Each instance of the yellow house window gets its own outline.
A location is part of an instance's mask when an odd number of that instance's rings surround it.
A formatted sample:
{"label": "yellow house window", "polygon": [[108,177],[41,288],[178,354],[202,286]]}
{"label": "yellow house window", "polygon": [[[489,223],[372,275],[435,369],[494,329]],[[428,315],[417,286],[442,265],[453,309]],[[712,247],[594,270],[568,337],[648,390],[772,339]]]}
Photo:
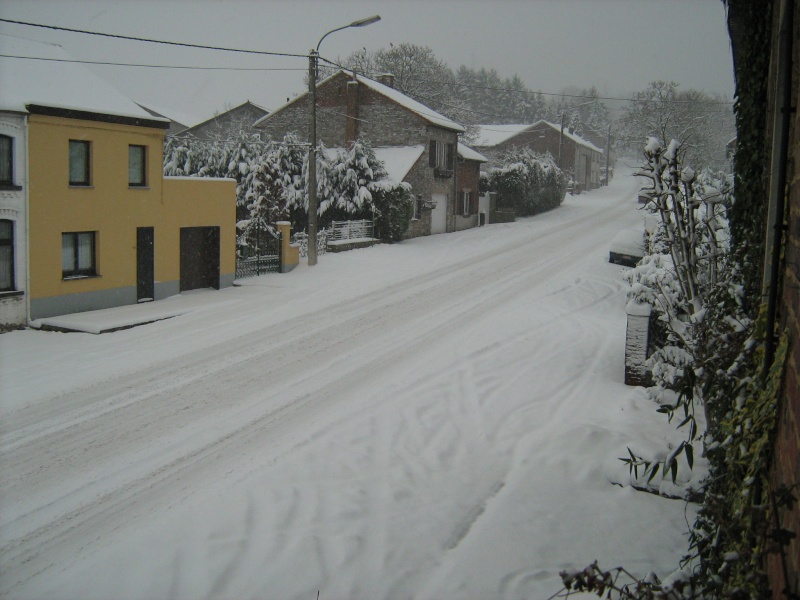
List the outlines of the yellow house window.
{"label": "yellow house window", "polygon": [[62,275],[63,279],[96,276],[95,232],[76,232],[62,233]]}
{"label": "yellow house window", "polygon": [[87,141],[69,140],[69,185],[74,186],[87,186],[91,185],[90,174],[90,154],[91,144]]}
{"label": "yellow house window", "polygon": [[146,186],[146,147],[139,145],[129,145],[129,186],[134,187],[142,187]]}

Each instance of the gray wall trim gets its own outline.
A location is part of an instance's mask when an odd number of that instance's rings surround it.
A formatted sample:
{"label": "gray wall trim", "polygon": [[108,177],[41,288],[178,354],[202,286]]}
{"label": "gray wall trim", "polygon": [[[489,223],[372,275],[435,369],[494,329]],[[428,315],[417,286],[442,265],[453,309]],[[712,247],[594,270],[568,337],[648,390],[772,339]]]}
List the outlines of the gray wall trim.
{"label": "gray wall trim", "polygon": [[31,319],[36,319],[114,307],[131,304],[136,304],[136,286],[128,286],[122,288],[64,295],[42,298],[31,298],[30,305]]}
{"label": "gray wall trim", "polygon": [[173,281],[161,282],[155,282],[154,295],[154,300],[161,300],[180,293],[180,283],[178,279]]}
{"label": "gray wall trim", "polygon": [[229,274],[220,274],[220,289],[224,288],[231,287],[235,278],[235,273]]}

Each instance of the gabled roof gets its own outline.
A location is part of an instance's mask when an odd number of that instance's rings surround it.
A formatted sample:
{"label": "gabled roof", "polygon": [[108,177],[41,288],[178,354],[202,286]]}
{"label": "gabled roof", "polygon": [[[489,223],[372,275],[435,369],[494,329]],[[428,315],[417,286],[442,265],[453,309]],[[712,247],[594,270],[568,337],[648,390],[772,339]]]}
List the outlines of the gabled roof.
{"label": "gabled roof", "polygon": [[461,143],[457,143],[457,152],[460,157],[466,160],[470,160],[484,163],[490,160],[478,152]]}
{"label": "gabled roof", "polygon": [[[267,109],[260,106],[248,100],[243,103],[226,111],[217,114],[201,122],[195,124],[190,127],[189,130],[199,129],[218,120],[221,117],[240,111],[249,107],[252,107],[261,112],[266,116],[269,112]],[[259,121],[264,117],[262,116]]]}
{"label": "gabled roof", "polygon": [[[534,131],[543,127],[551,128],[560,133],[561,129],[560,124],[555,124],[544,120],[540,120],[532,124],[488,125],[479,125],[476,146],[481,147],[491,147],[499,145],[524,132]],[[570,133],[565,126],[563,133],[565,137],[580,145],[599,153],[603,153],[603,150],[599,148],[589,141],[573,133]]]}
{"label": "gabled roof", "polygon": [[86,67],[78,63],[59,46],[38,42],[0,33],[0,109],[22,113],[41,112],[71,114],[79,118],[90,118],[86,115],[104,115],[141,121],[145,125],[166,127],[168,120],[154,117],[107,82],[98,77]]}
{"label": "gabled roof", "polygon": [[[361,75],[355,75],[356,80],[375,92],[384,96],[432,124],[461,133],[465,132],[464,127],[397,90]],[[286,104],[258,120],[254,125],[257,126],[286,108],[300,101],[307,102],[308,91],[301,95],[296,97]],[[340,70],[317,84],[318,90],[334,78],[344,76],[351,78],[350,73]]]}
{"label": "gabled roof", "polygon": [[475,145],[479,147],[492,147],[500,144],[531,127],[531,124],[499,124],[497,125],[477,125],[478,130]]}

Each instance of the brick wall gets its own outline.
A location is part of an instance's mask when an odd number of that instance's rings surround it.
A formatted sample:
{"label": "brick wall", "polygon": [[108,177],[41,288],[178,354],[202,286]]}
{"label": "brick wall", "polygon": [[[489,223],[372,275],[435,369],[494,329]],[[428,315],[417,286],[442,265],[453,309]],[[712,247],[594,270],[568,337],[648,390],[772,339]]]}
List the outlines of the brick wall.
{"label": "brick wall", "polygon": [[[777,415],[777,424],[771,478],[773,489],[780,485],[800,485],[800,111],[792,111],[787,168],[788,200],[787,228],[784,248],[783,291],[778,309],[781,319],[781,329],[789,334],[790,344]],[[797,595],[800,590],[800,504],[795,504],[793,511],[783,510],[781,514],[781,525],[796,535],[786,550],[787,554],[785,564],[788,572],[784,576],[782,560],[776,553],[767,558],[767,568],[772,589],[772,596],[775,600],[788,597],[783,593],[788,578],[791,593]],[[790,86],[792,93],[791,107],[798,106],[798,90],[800,79],[800,45],[797,41],[800,37],[800,3],[795,0],[794,23],[793,71]],[[800,488],[794,488],[794,496],[800,498]],[[782,3],[775,2],[776,8]]]}

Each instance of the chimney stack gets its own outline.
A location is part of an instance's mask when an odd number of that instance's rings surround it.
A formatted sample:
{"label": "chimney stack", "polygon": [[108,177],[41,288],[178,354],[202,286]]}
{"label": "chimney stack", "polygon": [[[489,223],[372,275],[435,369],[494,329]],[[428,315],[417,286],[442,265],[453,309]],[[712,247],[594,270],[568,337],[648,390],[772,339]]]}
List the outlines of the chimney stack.
{"label": "chimney stack", "polygon": [[386,73],[378,75],[377,80],[382,84],[388,86],[386,87],[394,88],[395,78],[394,74],[389,73]]}

